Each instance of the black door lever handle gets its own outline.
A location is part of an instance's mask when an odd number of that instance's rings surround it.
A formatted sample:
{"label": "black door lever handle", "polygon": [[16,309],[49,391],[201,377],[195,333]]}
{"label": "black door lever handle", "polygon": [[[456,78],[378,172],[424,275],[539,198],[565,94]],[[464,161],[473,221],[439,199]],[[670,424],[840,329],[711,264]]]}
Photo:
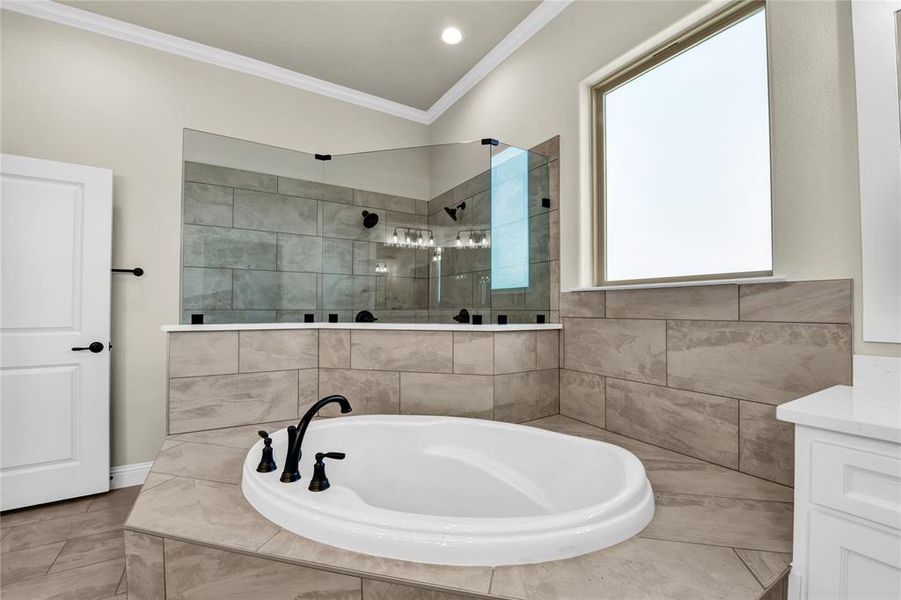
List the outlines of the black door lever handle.
{"label": "black door lever handle", "polygon": [[70,349],[73,351],[83,351],[88,350],[94,353],[98,353],[104,350],[104,344],[100,342],[92,342],[89,346],[85,347],[74,347]]}

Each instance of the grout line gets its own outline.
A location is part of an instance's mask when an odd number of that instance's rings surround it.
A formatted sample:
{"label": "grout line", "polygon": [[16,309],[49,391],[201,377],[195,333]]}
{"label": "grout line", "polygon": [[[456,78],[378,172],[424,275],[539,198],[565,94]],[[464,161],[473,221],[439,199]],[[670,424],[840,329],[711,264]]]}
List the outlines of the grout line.
{"label": "grout line", "polygon": [[[674,539],[645,535],[644,532],[640,532],[636,537],[644,539],[654,540],[675,543],[681,543],[701,546],[725,548],[733,548],[735,547],[725,543],[712,543],[693,541],[681,539]],[[747,549],[761,552],[784,553],[791,553],[791,550],[773,550],[765,548],[745,548]]]}
{"label": "grout line", "polygon": [[48,576],[53,566],[59,558],[65,548],[69,544],[69,539],[66,539],[58,551],[52,562],[50,564],[45,571],[42,576]]}
{"label": "grout line", "polygon": [[736,556],[744,567],[748,570],[757,582],[766,590],[767,588],[754,572],[737,551],[736,547],[731,547]]}

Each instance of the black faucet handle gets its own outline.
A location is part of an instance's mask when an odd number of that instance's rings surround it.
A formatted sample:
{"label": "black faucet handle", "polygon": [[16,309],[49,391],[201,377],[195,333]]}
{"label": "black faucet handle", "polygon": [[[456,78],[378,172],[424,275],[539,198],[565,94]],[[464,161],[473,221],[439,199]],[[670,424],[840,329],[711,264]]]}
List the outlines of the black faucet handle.
{"label": "black faucet handle", "polygon": [[262,430],[260,430],[259,429],[258,434],[262,439],[271,439],[266,431]]}
{"label": "black faucet handle", "polygon": [[346,456],[346,454],[342,452],[330,452],[322,453],[320,452],[315,455],[316,462],[321,462],[325,458],[340,460],[343,460]]}
{"label": "black faucet handle", "polygon": [[326,458],[341,460],[345,458],[345,453],[341,452],[320,452],[315,455],[316,461],[314,465],[314,469],[313,476],[308,489],[313,492],[320,492],[330,488],[330,483],[326,475],[324,462],[322,461]]}

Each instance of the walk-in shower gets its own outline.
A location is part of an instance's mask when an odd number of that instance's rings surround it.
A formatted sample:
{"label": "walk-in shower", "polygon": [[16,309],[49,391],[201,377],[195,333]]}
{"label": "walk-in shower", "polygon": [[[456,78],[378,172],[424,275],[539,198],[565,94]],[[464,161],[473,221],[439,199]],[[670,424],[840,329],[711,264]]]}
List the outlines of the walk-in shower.
{"label": "walk-in shower", "polygon": [[550,197],[547,157],[491,139],[470,142],[337,155],[310,154],[186,129],[184,143],[183,228],[181,306],[183,323],[208,323],[353,321],[361,311],[370,311],[379,322],[452,323],[463,309],[486,324],[505,319],[510,323],[550,320],[551,262],[549,236]]}

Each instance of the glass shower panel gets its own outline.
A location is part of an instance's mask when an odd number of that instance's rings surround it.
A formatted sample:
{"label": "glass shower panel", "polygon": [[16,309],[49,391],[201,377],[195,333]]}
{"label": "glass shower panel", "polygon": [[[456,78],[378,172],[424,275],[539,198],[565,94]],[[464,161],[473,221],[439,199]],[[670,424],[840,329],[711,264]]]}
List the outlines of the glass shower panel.
{"label": "glass shower panel", "polygon": [[454,323],[454,318],[464,309],[471,315],[481,315],[485,322],[490,322],[490,227],[491,217],[490,194],[490,146],[475,142],[436,146],[431,156],[432,191],[429,206],[429,225],[436,235],[437,250],[433,253],[430,274],[430,303],[429,321],[437,323]]}
{"label": "glass shower panel", "polygon": [[324,255],[319,230],[320,203],[346,192],[322,183],[322,163],[310,154],[192,130],[185,130],[183,141],[183,216],[181,322],[226,323],[266,322],[304,320],[304,314],[319,320],[318,290]]}
{"label": "glass shower panel", "polygon": [[550,210],[548,160],[542,155],[501,143],[492,147],[491,166],[491,317],[495,323],[502,315],[511,323],[533,323],[542,318],[546,321],[550,321],[550,241],[549,214]]}
{"label": "glass shower panel", "polygon": [[502,315],[511,323],[548,319],[550,306],[548,159],[513,146],[471,142],[338,155],[324,161],[314,155],[216,135],[185,130],[182,277],[182,323],[203,319],[204,323],[335,321],[421,322],[453,323],[463,310],[489,324]]}
{"label": "glass shower panel", "polygon": [[339,155],[324,163],[324,179],[326,183],[353,190],[351,204],[323,204],[323,239],[343,248],[350,256],[350,269],[327,269],[323,271],[321,301],[324,313],[337,314],[340,321],[375,319],[379,322],[417,323],[428,322],[429,262],[436,240],[428,225],[430,147],[408,148]]}

